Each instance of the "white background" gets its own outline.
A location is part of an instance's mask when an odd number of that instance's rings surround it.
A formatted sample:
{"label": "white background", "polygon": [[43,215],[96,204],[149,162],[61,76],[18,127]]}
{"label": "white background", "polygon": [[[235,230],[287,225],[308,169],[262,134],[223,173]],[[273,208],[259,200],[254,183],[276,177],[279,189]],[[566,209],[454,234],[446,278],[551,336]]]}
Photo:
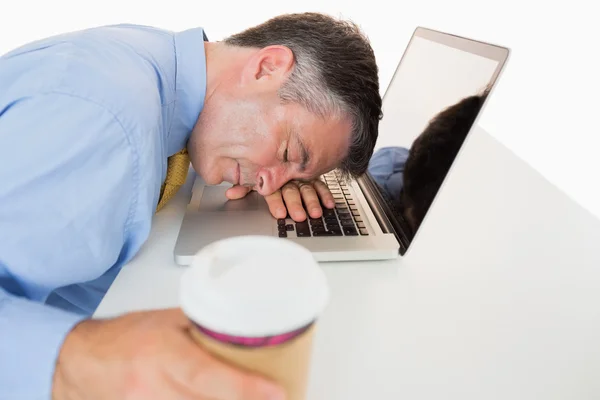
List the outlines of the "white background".
{"label": "white background", "polygon": [[151,25],[177,30],[203,25],[211,40],[216,40],[281,13],[301,11],[319,11],[352,19],[361,25],[372,41],[381,70],[382,90],[386,87],[415,26],[421,25],[507,46],[512,49],[511,59],[479,123],[487,131],[492,134],[593,213],[600,216],[600,192],[596,175],[600,170],[598,113],[600,82],[600,29],[593,1],[575,0],[553,3],[527,0],[513,1],[465,0],[420,0],[385,3],[381,0],[357,1],[306,0],[295,2],[285,0],[220,1],[174,0],[160,2],[135,0],[90,0],[14,1],[4,0],[0,14],[0,54],[22,43],[52,34],[99,25],[125,22]]}

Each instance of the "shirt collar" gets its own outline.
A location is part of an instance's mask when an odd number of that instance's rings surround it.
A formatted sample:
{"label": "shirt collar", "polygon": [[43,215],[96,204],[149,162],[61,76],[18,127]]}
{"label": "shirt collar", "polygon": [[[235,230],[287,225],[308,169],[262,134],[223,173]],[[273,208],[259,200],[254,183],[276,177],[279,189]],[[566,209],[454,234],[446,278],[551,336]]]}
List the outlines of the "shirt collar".
{"label": "shirt collar", "polygon": [[204,44],[208,39],[202,28],[195,28],[176,33],[174,37],[176,61],[175,103],[172,122],[167,139],[167,152],[169,156],[183,149],[186,145],[190,134],[195,125],[204,104],[206,89],[206,60]]}

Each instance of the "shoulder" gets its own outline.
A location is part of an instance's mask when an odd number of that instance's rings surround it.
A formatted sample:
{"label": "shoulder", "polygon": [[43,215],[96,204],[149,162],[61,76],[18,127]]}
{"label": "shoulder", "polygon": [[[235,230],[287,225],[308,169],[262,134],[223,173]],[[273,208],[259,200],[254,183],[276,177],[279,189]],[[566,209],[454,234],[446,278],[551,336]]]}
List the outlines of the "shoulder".
{"label": "shoulder", "polygon": [[397,198],[403,185],[403,179],[404,167],[409,154],[409,149],[402,147],[384,147],[376,151],[371,158],[369,166],[369,172],[375,181],[381,188],[385,190],[390,197]]}
{"label": "shoulder", "polygon": [[406,159],[409,153],[409,149],[399,146],[387,146],[389,147],[384,147],[375,152],[374,157],[385,157],[393,159]]}
{"label": "shoulder", "polygon": [[382,147],[373,153],[371,159],[369,168],[379,170],[393,171],[403,167],[409,155],[409,149],[398,146]]}
{"label": "shoulder", "polygon": [[28,44],[7,54],[0,59],[0,107],[4,96],[9,101],[21,97],[47,93],[61,93],[86,100],[99,105],[117,117],[129,129],[143,128],[143,123],[159,113],[169,91],[170,81],[167,77],[174,74],[172,35],[165,31],[152,28],[127,25],[118,25],[95,28],[56,36]]}

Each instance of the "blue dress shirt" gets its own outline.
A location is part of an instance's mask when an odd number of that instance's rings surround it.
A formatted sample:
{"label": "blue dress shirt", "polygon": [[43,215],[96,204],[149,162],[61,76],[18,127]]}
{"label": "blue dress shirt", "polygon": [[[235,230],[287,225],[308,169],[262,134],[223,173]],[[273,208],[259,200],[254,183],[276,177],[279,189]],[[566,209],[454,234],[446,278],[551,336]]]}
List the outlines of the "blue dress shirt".
{"label": "blue dress shirt", "polygon": [[409,150],[402,147],[385,147],[376,151],[371,158],[368,169],[369,172],[375,181],[388,195],[392,200],[398,199],[403,185],[403,179],[404,167],[409,154]]}
{"label": "blue dress shirt", "polygon": [[49,399],[56,358],[66,334],[79,321],[91,315],[122,266],[136,254],[147,238],[166,171],[167,157],[183,148],[203,106],[206,88],[205,35],[201,28],[175,33],[142,26],[120,25],[97,28],[61,35],[26,45],[0,57],[0,399]]}

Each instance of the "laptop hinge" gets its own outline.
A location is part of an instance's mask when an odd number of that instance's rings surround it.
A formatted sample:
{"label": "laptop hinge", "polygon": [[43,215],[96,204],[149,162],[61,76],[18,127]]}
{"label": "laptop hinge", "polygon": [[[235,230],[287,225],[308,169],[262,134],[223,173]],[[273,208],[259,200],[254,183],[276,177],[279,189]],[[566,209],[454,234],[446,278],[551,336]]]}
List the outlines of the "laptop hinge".
{"label": "laptop hinge", "polygon": [[406,251],[410,242],[409,237],[409,232],[407,227],[403,227],[402,217],[395,215],[383,197],[379,188],[368,172],[356,180],[364,195],[380,227],[384,233],[393,233],[400,245],[400,253],[403,255]]}

